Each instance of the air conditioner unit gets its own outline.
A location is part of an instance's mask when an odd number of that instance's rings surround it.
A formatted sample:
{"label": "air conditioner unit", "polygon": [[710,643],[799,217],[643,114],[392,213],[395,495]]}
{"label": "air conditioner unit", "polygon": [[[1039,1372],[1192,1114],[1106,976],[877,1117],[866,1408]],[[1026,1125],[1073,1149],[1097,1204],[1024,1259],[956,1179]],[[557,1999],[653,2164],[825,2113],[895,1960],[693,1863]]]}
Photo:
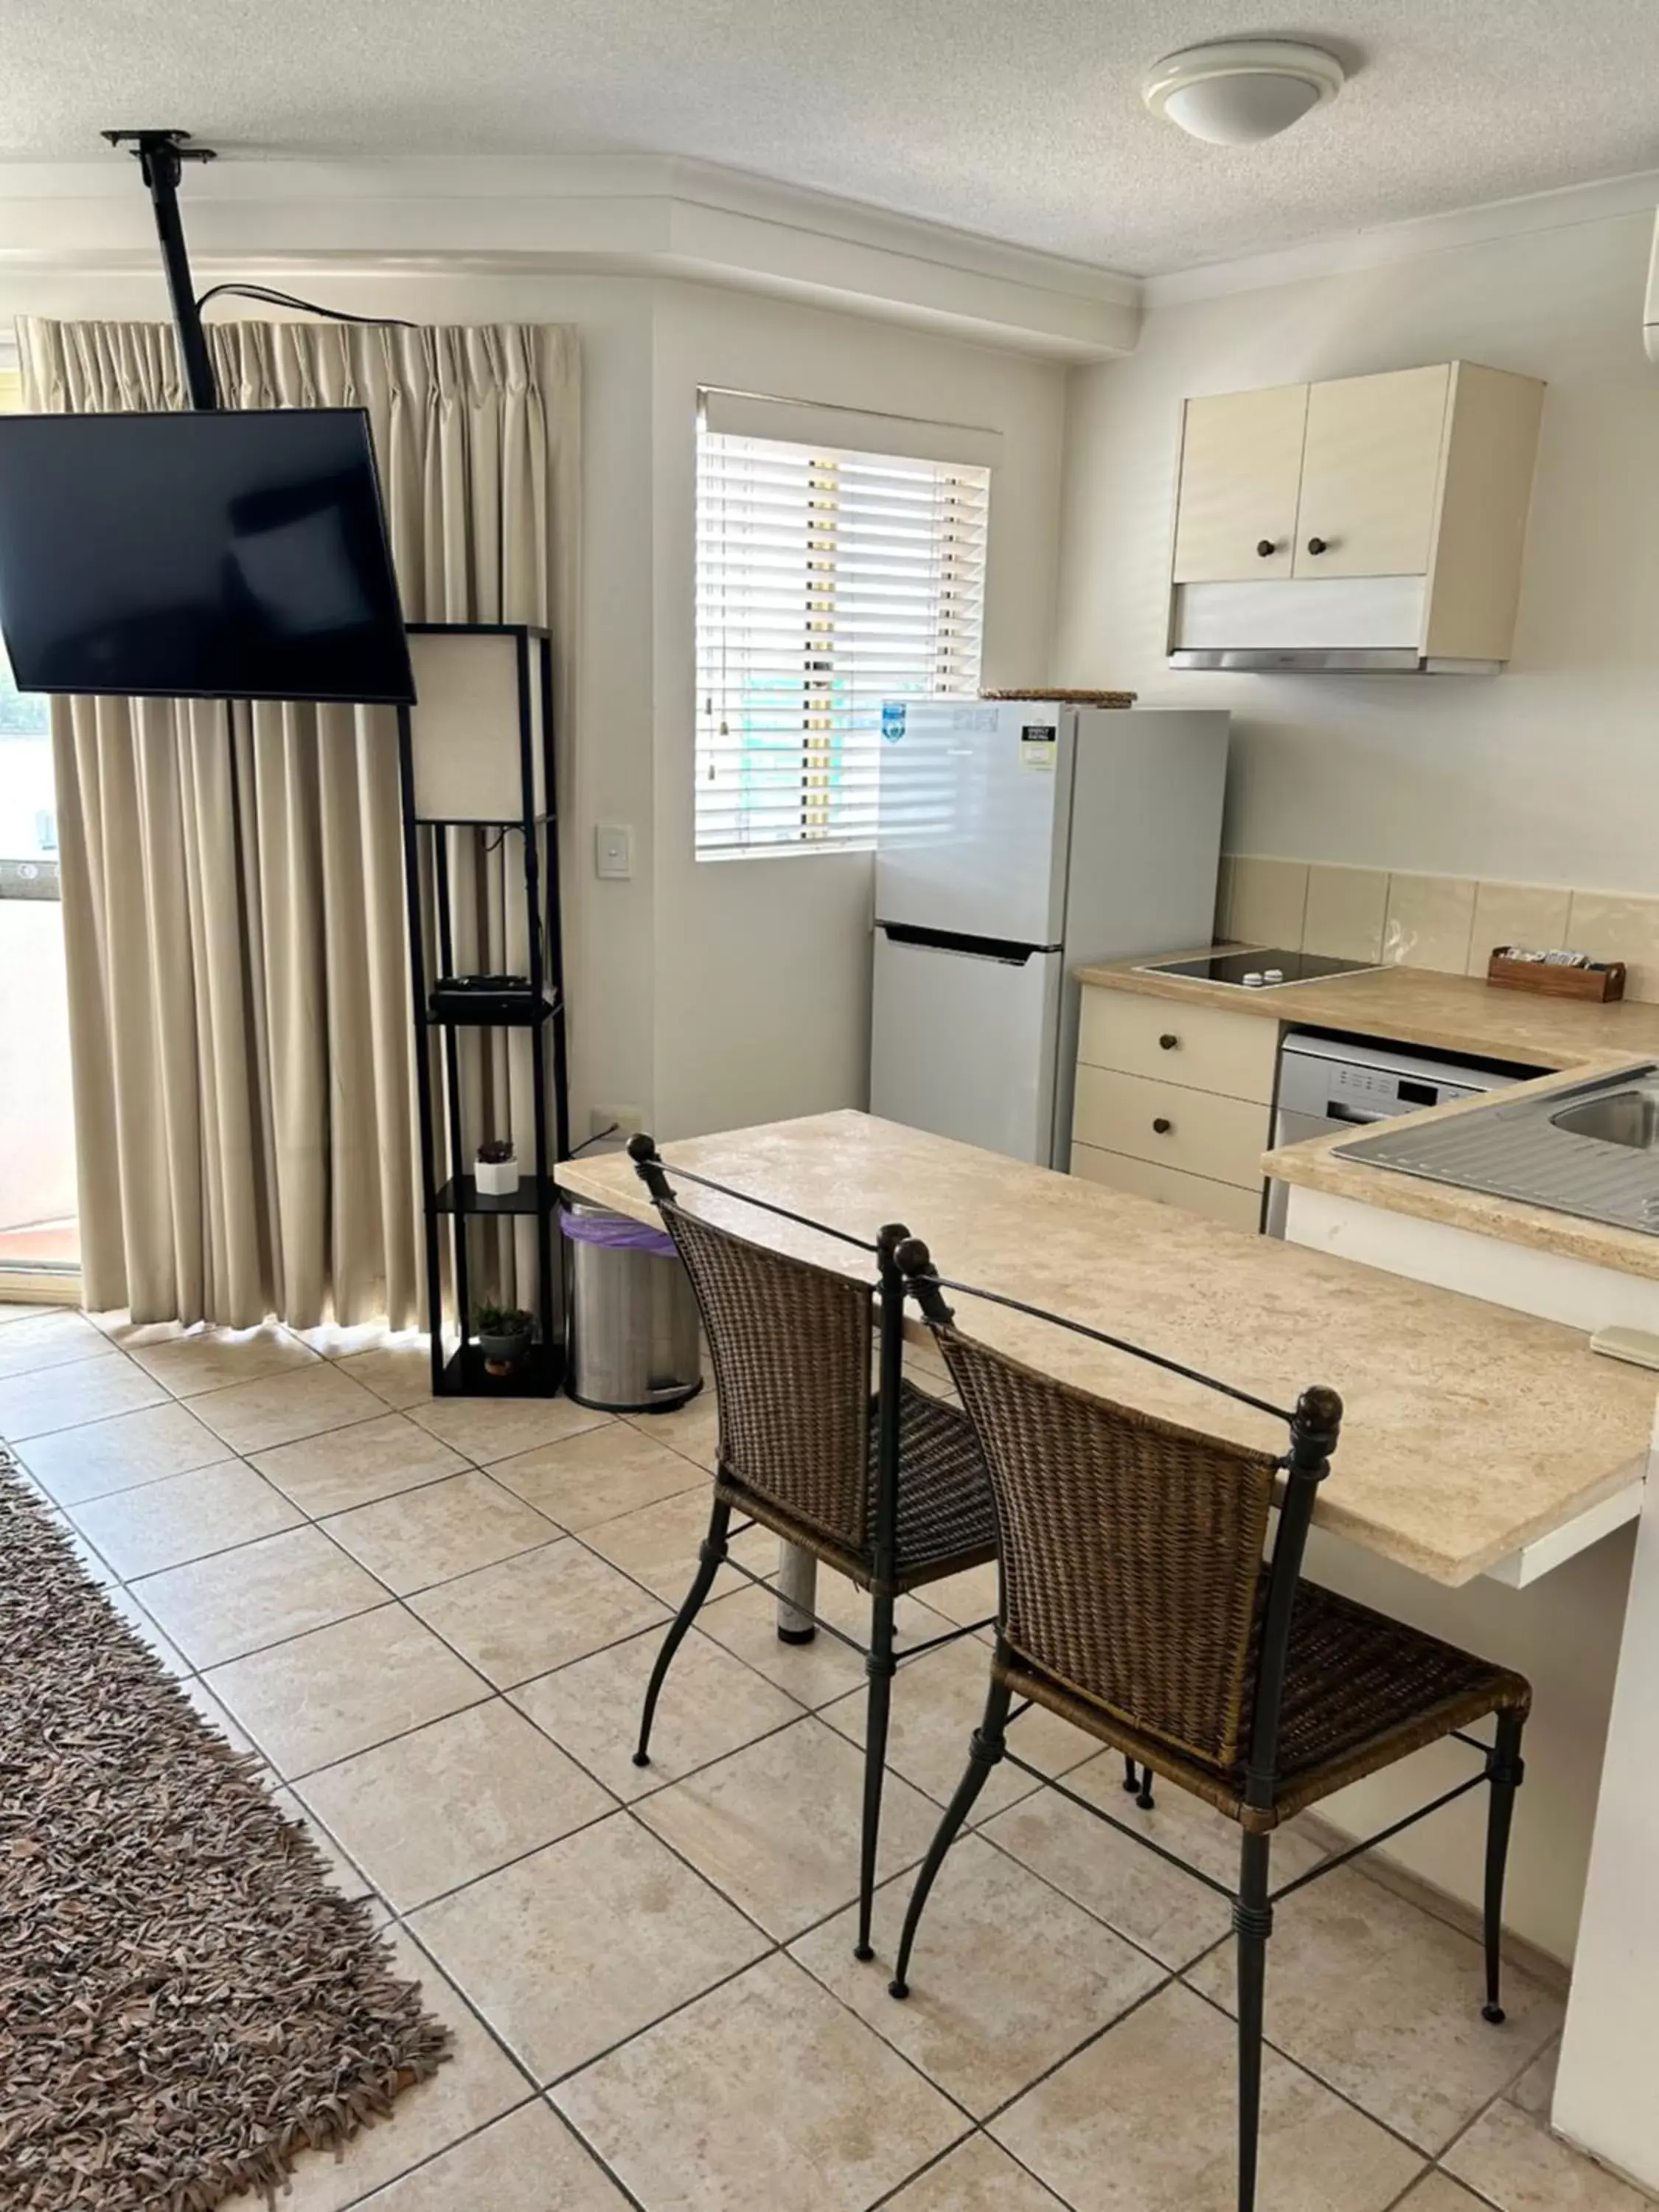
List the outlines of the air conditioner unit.
{"label": "air conditioner unit", "polygon": [[1650,359],[1659,363],[1659,220],[1656,220],[1653,248],[1650,263],[1644,313],[1644,337],[1645,349]]}

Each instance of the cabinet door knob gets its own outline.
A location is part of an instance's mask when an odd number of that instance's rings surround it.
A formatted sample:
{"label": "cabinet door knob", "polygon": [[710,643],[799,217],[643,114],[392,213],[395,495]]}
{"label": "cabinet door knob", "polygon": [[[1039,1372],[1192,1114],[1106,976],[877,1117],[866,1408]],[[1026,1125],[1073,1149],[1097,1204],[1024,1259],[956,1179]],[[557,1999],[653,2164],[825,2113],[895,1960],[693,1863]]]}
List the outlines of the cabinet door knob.
{"label": "cabinet door knob", "polygon": [[1170,1133],[1173,1126],[1171,1121],[1167,1117],[1160,1115],[1154,1118],[1152,1125],[1154,1132],[1161,1135]]}
{"label": "cabinet door knob", "polygon": [[1160,1035],[1158,1040],[1160,1048],[1167,1051],[1179,1048],[1180,1039],[1176,1034],[1170,1032],[1164,1032]]}
{"label": "cabinet door knob", "polygon": [[1316,536],[1310,538],[1307,543],[1307,551],[1310,556],[1318,556],[1328,550],[1328,542],[1322,538]]}
{"label": "cabinet door knob", "polygon": [[1272,556],[1278,550],[1276,540],[1266,538],[1258,540],[1255,549],[1259,556],[1265,558]]}

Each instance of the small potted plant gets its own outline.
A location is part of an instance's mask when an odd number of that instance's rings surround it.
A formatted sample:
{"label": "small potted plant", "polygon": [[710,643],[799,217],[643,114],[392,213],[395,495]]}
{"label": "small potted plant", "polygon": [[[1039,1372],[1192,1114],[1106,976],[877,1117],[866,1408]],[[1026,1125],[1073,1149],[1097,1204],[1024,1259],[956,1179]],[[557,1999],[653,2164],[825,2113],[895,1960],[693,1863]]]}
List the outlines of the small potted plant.
{"label": "small potted plant", "polygon": [[476,1310],[475,1322],[477,1340],[488,1375],[500,1378],[510,1376],[523,1361],[532,1344],[532,1316],[525,1310],[485,1303]]}
{"label": "small potted plant", "polygon": [[520,1178],[512,1139],[493,1139],[481,1143],[477,1149],[476,1186],[479,1194],[502,1198],[516,1194]]}

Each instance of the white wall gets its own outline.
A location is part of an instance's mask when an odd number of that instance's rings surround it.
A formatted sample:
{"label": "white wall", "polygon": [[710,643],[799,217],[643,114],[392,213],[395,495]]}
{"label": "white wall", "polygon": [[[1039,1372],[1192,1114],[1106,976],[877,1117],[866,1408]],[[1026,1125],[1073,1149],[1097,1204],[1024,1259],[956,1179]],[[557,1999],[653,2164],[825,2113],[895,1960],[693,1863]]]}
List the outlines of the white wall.
{"label": "white wall", "polygon": [[[1643,214],[1440,251],[1351,273],[1152,309],[1132,357],[1071,374],[1055,680],[1130,686],[1154,703],[1229,704],[1237,715],[1225,845],[1231,850],[1417,871],[1648,893],[1659,890],[1659,371],[1644,358],[1640,324],[1652,217]],[[1178,420],[1184,396],[1408,366],[1460,356],[1547,380],[1515,657],[1494,679],[1171,674],[1163,659]]]}
{"label": "white wall", "polygon": [[[583,385],[582,568],[575,726],[560,743],[572,1036],[572,1127],[578,1140],[588,1133],[593,1104],[631,1106],[670,1136],[863,1102],[866,1095],[871,862],[868,854],[695,864],[692,856],[694,393],[705,382],[1001,430],[1006,458],[993,490],[987,629],[987,680],[1036,683],[1048,674],[1058,544],[1065,371],[1060,365],[891,323],[705,286],[640,277],[310,268],[288,276],[267,264],[260,276],[331,305],[435,322],[514,320],[574,323],[581,336]],[[157,277],[0,269],[0,322],[23,313],[71,317],[164,317]],[[635,833],[633,879],[599,882],[593,871],[594,827],[626,822]],[[260,307],[227,302],[227,311],[263,316]]]}
{"label": "white wall", "polygon": [[672,1137],[866,1102],[872,859],[866,853],[696,862],[693,857],[695,412],[697,387],[706,384],[1001,431],[1005,458],[994,479],[989,519],[985,665],[988,684],[1040,683],[1048,667],[1058,535],[1064,371],[1038,361],[847,315],[693,285],[662,285],[655,310],[654,529],[656,677],[655,950],[657,1133]]}

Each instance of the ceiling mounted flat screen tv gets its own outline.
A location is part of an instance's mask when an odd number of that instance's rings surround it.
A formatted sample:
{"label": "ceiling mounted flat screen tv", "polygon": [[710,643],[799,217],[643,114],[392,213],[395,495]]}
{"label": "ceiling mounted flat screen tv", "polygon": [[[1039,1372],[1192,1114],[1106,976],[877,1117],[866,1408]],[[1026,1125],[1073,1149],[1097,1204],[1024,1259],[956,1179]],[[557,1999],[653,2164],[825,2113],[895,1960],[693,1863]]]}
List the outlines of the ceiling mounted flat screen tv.
{"label": "ceiling mounted flat screen tv", "polygon": [[366,417],[360,409],[0,416],[0,626],[18,688],[27,692],[413,703],[412,676]]}

